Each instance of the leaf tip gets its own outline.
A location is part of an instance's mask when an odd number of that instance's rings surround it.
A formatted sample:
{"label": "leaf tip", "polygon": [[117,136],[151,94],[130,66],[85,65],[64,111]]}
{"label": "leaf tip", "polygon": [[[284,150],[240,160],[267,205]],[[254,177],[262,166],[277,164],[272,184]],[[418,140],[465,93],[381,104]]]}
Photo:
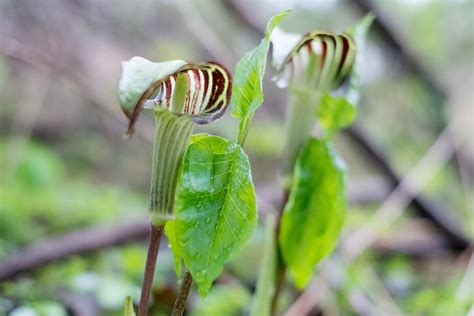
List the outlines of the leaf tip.
{"label": "leaf tip", "polygon": [[134,316],[136,315],[134,309],[133,305],[133,301],[131,297],[132,296],[126,296],[124,306],[124,316]]}
{"label": "leaf tip", "polygon": [[282,19],[292,12],[292,9],[289,9],[281,11],[270,19],[267,25],[267,28],[265,33],[265,37],[268,39],[270,36],[275,27],[280,23]]}

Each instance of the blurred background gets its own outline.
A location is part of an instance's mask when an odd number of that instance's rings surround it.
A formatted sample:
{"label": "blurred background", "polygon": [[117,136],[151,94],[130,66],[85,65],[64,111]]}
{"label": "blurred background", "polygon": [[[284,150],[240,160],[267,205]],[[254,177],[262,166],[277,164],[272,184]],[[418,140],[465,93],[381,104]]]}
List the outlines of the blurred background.
{"label": "blurred background", "polygon": [[[474,261],[472,257],[474,182],[473,102],[474,4],[469,0],[375,0],[183,1],[144,0],[136,1],[52,0],[48,1],[0,0],[0,315],[121,315],[125,295],[138,299],[146,252],[145,243],[148,231],[147,207],[154,121],[143,114],[132,139],[125,141],[121,138],[127,122],[119,107],[116,94],[122,61],[137,55],[156,61],[179,59],[198,61],[217,60],[232,70],[239,58],[259,43],[268,18],[282,9],[295,9],[280,25],[287,31],[304,33],[319,28],[342,31],[371,10],[376,16],[365,51],[362,96],[356,124],[342,133],[335,144],[348,164],[347,189],[349,204],[345,227],[337,250],[320,265],[313,281],[303,293],[289,286],[283,293],[280,312],[289,315],[465,315],[474,312]],[[270,81],[273,71],[269,64],[264,85],[265,103],[256,114],[245,149],[250,158],[259,202],[260,221],[274,211],[280,197],[278,165],[281,157],[286,94]],[[192,292],[187,309],[189,315],[246,315],[254,288],[262,244],[262,234],[260,226],[246,249],[228,265],[205,301]],[[152,315],[168,315],[177,291],[171,253],[165,241],[160,252],[154,289]],[[222,119],[199,130],[235,139],[238,122],[228,114]]]}

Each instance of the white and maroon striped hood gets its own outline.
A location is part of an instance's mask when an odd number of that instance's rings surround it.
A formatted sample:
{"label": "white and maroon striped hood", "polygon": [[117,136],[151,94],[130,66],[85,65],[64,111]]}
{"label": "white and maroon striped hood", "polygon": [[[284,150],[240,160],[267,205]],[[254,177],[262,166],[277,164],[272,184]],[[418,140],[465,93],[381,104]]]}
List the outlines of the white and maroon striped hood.
{"label": "white and maroon striped hood", "polygon": [[197,64],[191,64],[180,60],[158,63],[154,63],[140,57],[134,57],[127,62],[123,62],[123,73],[119,85],[119,98],[123,112],[129,119],[128,133],[133,132],[134,125],[140,113],[143,108],[160,109],[166,109],[178,115],[190,115],[196,124],[206,124],[222,116],[229,105],[232,86],[232,79],[230,74],[222,65],[212,62]]}

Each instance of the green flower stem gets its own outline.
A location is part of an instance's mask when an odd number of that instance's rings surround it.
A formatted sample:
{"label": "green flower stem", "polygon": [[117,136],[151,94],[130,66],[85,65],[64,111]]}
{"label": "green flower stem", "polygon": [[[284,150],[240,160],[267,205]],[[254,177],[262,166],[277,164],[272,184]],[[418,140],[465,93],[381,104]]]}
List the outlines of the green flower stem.
{"label": "green flower stem", "polygon": [[149,209],[152,223],[155,225],[162,225],[168,220],[172,218],[174,196],[177,178],[182,157],[191,137],[194,125],[192,119],[187,115],[179,116],[164,110],[155,110],[156,126],[155,143],[154,147],[150,197],[150,205]]}
{"label": "green flower stem", "polygon": [[150,237],[141,295],[138,310],[138,316],[147,316],[151,289],[153,281],[157,257],[163,231],[166,221],[172,217],[175,188],[180,165],[182,157],[190,139],[194,125],[192,119],[187,116],[179,116],[164,110],[155,110],[156,128],[154,150],[153,155],[150,196],[150,207],[149,207],[151,223]]}
{"label": "green flower stem", "polygon": [[316,114],[316,109],[322,95],[319,90],[309,90],[293,87],[289,87],[288,109],[285,128],[286,132],[285,147],[285,152],[283,162],[283,175],[284,179],[282,200],[280,206],[275,229],[275,244],[277,256],[277,264],[275,282],[275,290],[271,306],[271,314],[274,315],[277,310],[277,306],[280,293],[283,286],[286,274],[286,268],[278,244],[280,230],[281,220],[284,210],[288,200],[292,184],[293,171],[295,166],[297,157],[300,150],[310,136],[312,127],[314,123]]}
{"label": "green flower stem", "polygon": [[284,187],[288,189],[291,187],[291,182],[293,171],[299,151],[310,135],[313,124],[315,120],[316,112],[316,108],[319,102],[321,96],[320,92],[316,90],[312,91],[291,87],[289,88],[288,111],[285,128],[286,132],[285,147],[285,154],[283,164]]}
{"label": "green flower stem", "polygon": [[171,316],[179,316],[183,315],[185,306],[190,290],[192,283],[192,276],[190,272],[186,271],[182,280],[178,295],[175,302]]}
{"label": "green flower stem", "polygon": [[280,249],[278,243],[280,230],[281,220],[284,210],[289,198],[290,190],[285,188],[283,191],[282,199],[281,199],[277,221],[275,228],[276,231],[275,236],[275,245],[277,257],[276,260],[275,285],[275,289],[272,300],[271,305],[271,315],[275,314],[277,309],[277,305],[286,274],[286,269]]}

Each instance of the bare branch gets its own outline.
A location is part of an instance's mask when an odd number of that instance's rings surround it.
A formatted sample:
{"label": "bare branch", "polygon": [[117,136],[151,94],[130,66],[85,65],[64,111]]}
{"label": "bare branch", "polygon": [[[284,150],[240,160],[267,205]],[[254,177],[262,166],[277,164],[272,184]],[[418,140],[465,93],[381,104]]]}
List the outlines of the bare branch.
{"label": "bare branch", "polygon": [[63,259],[71,255],[78,255],[121,244],[128,242],[145,239],[148,233],[149,223],[149,218],[131,220],[120,224],[107,227],[96,227],[83,229],[64,235],[50,238],[34,244],[9,257],[0,264],[0,282],[13,278],[22,273],[34,270],[49,263]]}

